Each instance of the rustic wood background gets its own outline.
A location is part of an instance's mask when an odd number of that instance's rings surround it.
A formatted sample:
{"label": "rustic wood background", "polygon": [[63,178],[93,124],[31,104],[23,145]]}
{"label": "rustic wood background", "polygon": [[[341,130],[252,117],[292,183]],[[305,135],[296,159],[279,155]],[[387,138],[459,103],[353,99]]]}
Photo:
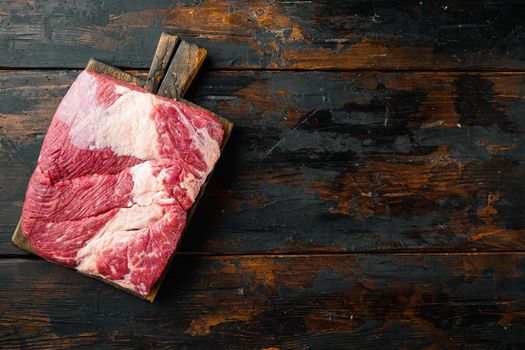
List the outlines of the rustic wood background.
{"label": "rustic wood background", "polygon": [[[525,14],[525,2],[519,1],[262,1],[86,1],[1,1],[0,7],[0,274],[0,348],[194,348],[407,348],[519,349],[525,346]],[[44,133],[61,98],[90,56],[145,76],[161,31],[170,31],[209,50],[207,61],[186,98],[234,121],[236,128],[155,303],[151,305],[74,272],[27,255],[9,243],[20,214],[27,181],[34,168]]]}

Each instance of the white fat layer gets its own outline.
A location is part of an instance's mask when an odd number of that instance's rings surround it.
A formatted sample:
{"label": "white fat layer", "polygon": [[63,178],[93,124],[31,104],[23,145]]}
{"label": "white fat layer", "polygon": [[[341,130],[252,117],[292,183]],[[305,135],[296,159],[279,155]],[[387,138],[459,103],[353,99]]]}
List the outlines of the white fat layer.
{"label": "white fat layer", "polygon": [[199,145],[203,155],[204,160],[207,166],[207,173],[210,173],[220,156],[220,146],[217,141],[212,138],[209,134],[207,128],[202,128],[197,130],[199,137],[200,145]]}
{"label": "white fat layer", "polygon": [[[139,230],[144,228],[151,224],[156,219],[161,217],[163,213],[163,207],[159,204],[152,204],[154,205],[145,206],[135,205],[130,208],[122,208],[105,226],[104,230],[108,232],[115,232],[122,231]],[[121,239],[116,241],[121,242]]]}
{"label": "white fat layer", "polygon": [[96,261],[99,253],[106,249],[116,245],[123,244],[133,239],[140,230],[148,226],[158,220],[163,214],[163,207],[157,203],[146,207],[135,205],[130,208],[122,208],[86,245],[77,252],[76,259],[78,263],[77,270],[90,273],[98,273]]}
{"label": "white fat layer", "polygon": [[77,253],[76,260],[78,264],[77,269],[85,272],[94,274],[98,273],[96,262],[99,253],[105,249],[120,244],[124,244],[132,239],[143,229],[154,223],[163,216],[163,205],[167,203],[173,203],[175,199],[169,197],[162,184],[163,172],[156,176],[153,175],[151,162],[147,161],[136,165],[129,169],[133,180],[132,199],[135,204],[128,208],[121,208],[113,218],[107,222],[105,226],[82,248]]}
{"label": "white fat layer", "polygon": [[97,79],[84,71],[79,79],[79,86],[69,90],[75,97],[67,100],[78,106],[68,105],[63,106],[62,110],[67,112],[60,116],[62,120],[70,125],[70,132],[71,142],[79,148],[91,150],[109,148],[118,156],[133,156],[137,158],[146,160],[154,158],[158,152],[158,136],[155,123],[151,116],[156,100],[152,94],[136,91],[120,85],[114,85],[115,92],[118,96],[115,102],[108,107],[92,104],[83,108],[77,107],[84,101],[96,101]]}
{"label": "white fat layer", "polygon": [[130,91],[131,90],[126,87],[119,85],[115,85],[115,92],[118,94],[122,95]]}
{"label": "white fat layer", "polygon": [[162,180],[166,171],[163,169],[158,176],[154,176],[151,162],[147,161],[130,167],[130,174],[132,175],[134,186],[133,184],[132,197],[134,202],[142,206],[150,205],[157,199],[164,201],[168,199],[168,195],[164,190],[163,182]]}
{"label": "white fat layer", "polygon": [[180,183],[180,187],[186,190],[186,193],[189,198],[194,202],[197,195],[198,195],[200,188],[201,182],[198,178],[197,180],[192,173],[188,173],[184,178],[184,180]]}

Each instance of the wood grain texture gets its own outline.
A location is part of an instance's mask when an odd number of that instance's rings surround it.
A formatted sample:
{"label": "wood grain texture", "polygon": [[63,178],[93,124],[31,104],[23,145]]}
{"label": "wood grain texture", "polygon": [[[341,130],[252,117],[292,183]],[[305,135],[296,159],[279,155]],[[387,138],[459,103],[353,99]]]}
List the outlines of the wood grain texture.
{"label": "wood grain texture", "polygon": [[144,87],[146,81],[134,75],[114,67],[106,64],[96,59],[90,58],[86,66],[86,70],[87,69],[100,74],[104,74],[125,82],[142,87]]}
{"label": "wood grain texture", "polygon": [[525,28],[521,14],[525,12],[525,4],[521,1],[479,1],[474,4],[463,1],[400,1],[327,0],[302,2],[273,0],[239,1],[191,0],[126,1],[116,0],[99,2],[95,0],[67,2],[53,0],[49,1],[7,1],[0,4],[1,67],[83,67],[91,55],[111,65],[148,69],[160,32],[170,31],[207,49],[210,57],[209,66],[217,68],[329,69],[429,69],[433,70],[454,69],[523,69],[525,62],[525,52],[521,50]]}
{"label": "wood grain texture", "polygon": [[151,305],[68,270],[42,261],[0,259],[0,291],[4,297],[0,301],[0,345],[1,349],[38,348],[62,349],[74,347],[90,348],[103,346],[107,348],[244,348],[337,349],[342,348],[393,349],[446,349],[462,347],[477,349],[517,349],[525,346],[524,290],[525,258],[523,254],[441,255],[377,255],[368,255],[185,257],[177,257],[158,296],[158,303]]}
{"label": "wood grain texture", "polygon": [[184,96],[205,60],[207,53],[205,49],[194,44],[183,40],[178,47],[163,80],[158,90],[158,95],[165,97],[177,99],[179,97]]}
{"label": "wood grain texture", "polygon": [[[525,204],[525,151],[525,74],[519,73],[525,66],[523,11],[525,3],[518,1],[443,2],[378,0],[264,1],[169,0],[143,1],[34,1],[0,3],[0,68],[55,68],[38,71],[0,71],[0,294],[0,349],[131,348],[390,349],[525,349]],[[159,34],[167,30],[208,50],[207,73],[200,74],[186,98],[235,122],[236,129],[199,206],[155,303],[151,305],[66,269],[22,255],[8,243],[20,213],[27,181],[33,170],[42,140],[56,107],[78,73],[66,68],[82,68],[90,56],[128,70],[145,79]]]}
{"label": "wood grain texture", "polygon": [[[188,99],[232,120],[236,129],[207,189],[181,247],[183,252],[282,252],[415,250],[419,251],[512,250],[525,248],[524,167],[524,73],[461,73],[209,72],[198,78],[195,88],[189,91]],[[43,135],[60,100],[77,73],[73,71],[0,72],[2,114],[0,118],[0,237],[7,242],[17,222],[28,178],[34,167]],[[0,243],[0,255],[17,253],[8,244]]]}
{"label": "wood grain texture", "polygon": [[180,40],[177,36],[169,33],[163,32],[159,40],[149,71],[145,88],[149,91],[156,94],[161,83],[165,76],[166,72],[173,57]]}

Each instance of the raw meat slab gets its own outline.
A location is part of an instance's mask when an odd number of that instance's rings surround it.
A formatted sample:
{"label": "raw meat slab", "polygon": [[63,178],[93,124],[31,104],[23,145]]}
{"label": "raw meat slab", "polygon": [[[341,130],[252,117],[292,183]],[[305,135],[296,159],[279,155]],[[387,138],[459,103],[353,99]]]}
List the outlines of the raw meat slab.
{"label": "raw meat slab", "polygon": [[186,213],[193,205],[216,161],[231,129],[231,123],[197,106],[158,97],[132,85],[85,70],[75,82],[57,111],[45,140],[38,166],[31,180],[23,216],[24,222],[21,230],[28,239],[24,248],[29,248],[47,259],[105,279],[152,301],[158,287],[159,280],[180,239],[186,223]]}

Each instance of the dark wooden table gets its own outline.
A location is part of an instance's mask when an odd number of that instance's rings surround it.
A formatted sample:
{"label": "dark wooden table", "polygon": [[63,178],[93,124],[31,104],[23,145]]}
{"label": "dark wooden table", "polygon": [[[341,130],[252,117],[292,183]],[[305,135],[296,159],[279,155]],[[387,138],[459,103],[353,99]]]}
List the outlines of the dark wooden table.
{"label": "dark wooden table", "polygon": [[[51,1],[5,1],[0,4],[0,315],[0,348],[272,348],[426,348],[517,349],[525,347],[525,3],[521,1],[442,2],[420,1],[222,1]],[[33,170],[45,131],[58,103],[90,56],[141,75],[149,65],[160,33],[166,29],[208,49],[209,57],[187,98],[234,121],[236,128],[154,305],[146,303],[103,284],[31,256],[11,246],[10,238],[19,217],[27,181]]]}

